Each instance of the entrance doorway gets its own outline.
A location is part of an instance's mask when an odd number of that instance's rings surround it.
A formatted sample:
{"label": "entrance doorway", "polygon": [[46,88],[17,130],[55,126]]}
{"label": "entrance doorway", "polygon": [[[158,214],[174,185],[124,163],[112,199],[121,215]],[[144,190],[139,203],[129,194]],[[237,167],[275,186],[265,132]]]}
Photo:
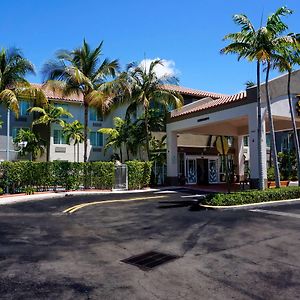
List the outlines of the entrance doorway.
{"label": "entrance doorway", "polygon": [[197,184],[208,184],[208,159],[197,159]]}
{"label": "entrance doorway", "polygon": [[193,159],[187,159],[186,162],[186,174],[187,184],[196,184],[197,182],[197,171],[196,158],[191,158]]}
{"label": "entrance doorway", "polygon": [[186,158],[185,170],[186,182],[188,184],[197,184],[202,185],[219,183],[219,165],[217,157],[204,157],[190,156]]}

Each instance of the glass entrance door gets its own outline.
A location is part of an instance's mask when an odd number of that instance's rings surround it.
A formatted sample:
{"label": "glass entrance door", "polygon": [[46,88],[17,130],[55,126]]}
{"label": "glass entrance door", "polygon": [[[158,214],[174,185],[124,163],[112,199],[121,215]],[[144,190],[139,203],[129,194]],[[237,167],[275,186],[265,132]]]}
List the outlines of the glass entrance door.
{"label": "glass entrance door", "polygon": [[217,160],[209,160],[208,163],[208,182],[211,183],[218,183],[218,175]]}
{"label": "glass entrance door", "polygon": [[196,184],[197,182],[197,174],[196,159],[187,159],[186,164],[186,173],[187,183],[190,184]]}

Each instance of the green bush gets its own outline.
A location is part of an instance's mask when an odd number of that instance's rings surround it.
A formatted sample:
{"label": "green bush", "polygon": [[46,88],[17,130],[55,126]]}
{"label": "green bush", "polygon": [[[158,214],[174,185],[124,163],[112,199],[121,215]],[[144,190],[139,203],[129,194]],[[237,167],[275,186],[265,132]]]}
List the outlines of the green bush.
{"label": "green bush", "polygon": [[146,186],[149,186],[150,182],[152,166],[152,162],[129,161],[128,161],[126,163],[128,170],[128,188],[131,189],[140,189]]}
{"label": "green bush", "polygon": [[300,187],[285,187],[287,188],[270,189],[262,191],[254,190],[242,192],[233,193],[229,194],[211,194],[207,196],[203,202],[203,204],[211,205],[216,206],[226,206],[246,204],[283,200],[294,199],[300,198]]}
{"label": "green bush", "polygon": [[275,168],[273,167],[269,167],[267,171],[267,179],[270,181],[274,181],[275,179]]}
{"label": "green bush", "polygon": [[4,192],[2,188],[0,188],[0,195],[3,195]]}
{"label": "green bush", "polygon": [[[17,161],[19,162],[6,162],[0,163],[0,187],[3,191],[8,185],[10,193],[14,193],[23,192],[25,188],[32,187],[37,191],[61,188],[68,190],[75,190],[84,186],[88,188],[107,189],[112,189],[114,182],[114,162],[100,162],[76,163],[63,161],[45,162]],[[149,185],[152,165],[151,162],[127,161],[128,171],[129,189],[138,189]]]}

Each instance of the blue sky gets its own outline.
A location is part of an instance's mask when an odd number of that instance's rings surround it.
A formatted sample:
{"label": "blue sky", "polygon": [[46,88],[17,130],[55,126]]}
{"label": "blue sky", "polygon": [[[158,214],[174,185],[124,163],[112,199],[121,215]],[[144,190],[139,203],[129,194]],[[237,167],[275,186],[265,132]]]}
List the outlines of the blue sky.
{"label": "blue sky", "polygon": [[[80,45],[84,37],[93,47],[104,39],[104,56],[113,59],[118,58],[122,66],[132,61],[140,61],[145,57],[150,59],[157,58],[173,61],[175,66],[171,64],[171,68],[175,68],[182,86],[223,93],[234,93],[244,89],[244,83],[248,80],[255,80],[255,65],[247,62],[237,62],[236,56],[221,56],[218,51],[226,44],[221,40],[226,33],[238,31],[238,27],[233,24],[232,15],[236,13],[245,13],[251,19],[254,24],[259,25],[262,13],[265,17],[281,6],[285,5],[294,10],[294,14],[287,19],[291,31],[299,32],[300,2],[293,0],[254,0],[250,1],[232,0],[188,0],[184,1],[158,0],[147,1],[141,0],[123,0],[110,1],[88,0],[53,0],[49,1],[35,0],[17,0],[1,2],[0,35],[0,47],[16,46],[22,49],[26,57],[34,63],[38,72],[45,61],[53,57],[56,50],[61,49],[71,49]],[[29,78],[32,82],[41,82],[40,74]]]}

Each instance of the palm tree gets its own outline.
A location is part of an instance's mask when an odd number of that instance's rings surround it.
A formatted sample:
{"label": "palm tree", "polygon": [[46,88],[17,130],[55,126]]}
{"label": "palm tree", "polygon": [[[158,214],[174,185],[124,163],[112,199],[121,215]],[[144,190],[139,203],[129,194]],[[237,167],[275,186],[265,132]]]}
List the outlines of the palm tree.
{"label": "palm tree", "polygon": [[125,101],[127,100],[129,104],[127,111],[127,116],[134,114],[136,115],[139,108],[143,109],[145,129],[146,133],[146,149],[148,160],[150,156],[149,142],[151,137],[151,132],[149,126],[149,110],[152,106],[159,105],[163,110],[167,110],[170,105],[174,108],[180,108],[183,104],[183,98],[179,93],[162,89],[165,83],[178,83],[178,81],[175,77],[171,76],[158,77],[155,71],[156,67],[164,63],[160,60],[153,60],[148,68],[145,66],[139,65],[132,63],[127,66],[127,78],[130,88],[130,94]]}
{"label": "palm tree", "polygon": [[122,148],[127,145],[128,137],[128,128],[126,120],[124,120],[119,117],[115,117],[113,120],[114,124],[114,128],[102,128],[97,131],[108,136],[106,140],[106,145],[105,143],[104,151],[106,152],[108,148],[112,148],[116,150],[119,150],[120,158],[121,162],[123,162],[123,153]]}
{"label": "palm tree", "polygon": [[265,53],[265,62],[267,66],[266,71],[266,95],[268,115],[270,130],[271,149],[273,158],[275,174],[275,180],[277,189],[280,187],[280,177],[278,159],[276,148],[275,134],[273,118],[272,116],[271,101],[269,93],[269,76],[271,65],[272,60],[281,58],[276,54],[276,50],[280,48],[285,47],[287,42],[293,43],[293,38],[290,36],[280,36],[288,27],[282,22],[281,17],[292,13],[293,12],[285,7],[282,7],[269,17],[264,31],[264,39],[265,41],[263,45]]}
{"label": "palm tree", "polygon": [[[48,128],[48,135],[50,138],[51,134],[51,124],[57,124],[61,126],[62,128],[65,126],[65,122],[62,117],[73,117],[73,115],[63,108],[59,107],[50,104],[44,108],[38,107],[32,107],[30,110],[31,113],[37,113],[41,115],[37,118],[37,119],[33,121],[33,126],[41,124],[46,125]],[[47,149],[47,161],[49,161],[49,144],[48,142]]]}
{"label": "palm tree", "polygon": [[63,130],[63,132],[66,138],[67,143],[70,144],[71,141],[71,139],[74,145],[74,163],[76,160],[76,144],[77,146],[77,160],[79,163],[79,144],[83,142],[84,141],[84,137],[83,133],[84,127],[78,120],[73,121],[75,122],[65,124]]}
{"label": "palm tree", "polygon": [[44,151],[45,151],[46,141],[42,139],[38,133],[35,133],[29,129],[20,129],[15,139],[14,138],[14,143],[27,142],[27,143],[26,147],[22,149],[21,154],[22,155],[26,155],[26,153],[30,153],[31,155],[32,160],[37,160],[35,159],[43,155]]}
{"label": "palm tree", "polygon": [[[257,96],[258,140],[258,146],[259,178],[260,189],[264,189],[262,151],[261,143],[262,135],[261,103],[260,79],[261,63],[270,61],[272,52],[276,44],[280,44],[285,38],[278,37],[286,29],[286,25],[281,20],[281,16],[283,16],[291,13],[292,12],[283,6],[268,18],[267,25],[256,30],[251,22],[246,15],[240,14],[233,17],[234,22],[241,27],[241,31],[236,33],[229,34],[224,37],[224,40],[230,40],[233,42],[222,49],[220,54],[232,54],[230,53],[238,54],[238,59],[245,58],[251,61],[256,61],[257,65]],[[277,180],[276,180],[278,187],[280,184],[278,165],[276,163],[276,149],[273,144],[273,155],[275,166],[277,169]],[[268,103],[268,109],[269,121],[272,120],[272,116],[270,108]],[[267,95],[267,104],[269,101],[269,95]],[[268,87],[266,83],[266,88],[268,92]],[[267,71],[267,80],[269,75]],[[270,122],[270,126],[272,126],[272,122]]]}
{"label": "palm tree", "polygon": [[103,41],[93,50],[84,39],[82,46],[71,51],[67,50],[61,50],[56,53],[56,59],[52,60],[45,64],[42,71],[48,86],[60,91],[65,95],[75,94],[83,96],[84,108],[84,162],[87,162],[87,145],[88,123],[88,108],[91,106],[98,108],[102,114],[105,114],[109,109],[113,102],[114,97],[111,91],[111,84],[106,81],[110,77],[115,77],[119,64],[117,60],[110,61],[107,58],[100,62],[100,57],[102,54]]}
{"label": "palm tree", "polygon": [[294,66],[300,65],[300,50],[294,48],[294,45],[286,45],[278,49],[278,53],[282,58],[273,61],[273,67],[277,69],[281,72],[288,72],[287,91],[288,95],[289,107],[290,111],[293,130],[293,134],[296,153],[297,161],[298,183],[300,187],[300,154],[299,141],[293,106],[291,94],[291,86],[290,88],[291,81],[291,77]]}
{"label": "palm tree", "polygon": [[10,111],[13,111],[18,118],[19,112],[19,100],[18,100],[20,96],[28,96],[33,99],[37,98],[38,102],[37,105],[44,105],[47,103],[47,99],[44,94],[42,90],[31,86],[29,82],[25,79],[26,75],[35,73],[33,64],[23,56],[23,54],[20,49],[14,48],[7,49],[2,49],[0,52],[0,104],[3,103],[7,108],[7,160],[9,160],[9,151],[10,129]]}
{"label": "palm tree", "polygon": [[257,112],[258,124],[257,128],[258,146],[258,156],[259,178],[259,188],[264,189],[263,167],[262,154],[262,148],[260,142],[262,138],[262,131],[261,108],[260,76],[261,63],[263,56],[259,42],[261,35],[260,29],[256,31],[253,25],[247,16],[243,14],[233,15],[233,20],[235,24],[241,26],[241,31],[236,33],[231,33],[225,36],[223,40],[230,40],[232,43],[220,50],[220,54],[238,54],[238,60],[245,58],[251,61],[256,59],[257,93]]}

